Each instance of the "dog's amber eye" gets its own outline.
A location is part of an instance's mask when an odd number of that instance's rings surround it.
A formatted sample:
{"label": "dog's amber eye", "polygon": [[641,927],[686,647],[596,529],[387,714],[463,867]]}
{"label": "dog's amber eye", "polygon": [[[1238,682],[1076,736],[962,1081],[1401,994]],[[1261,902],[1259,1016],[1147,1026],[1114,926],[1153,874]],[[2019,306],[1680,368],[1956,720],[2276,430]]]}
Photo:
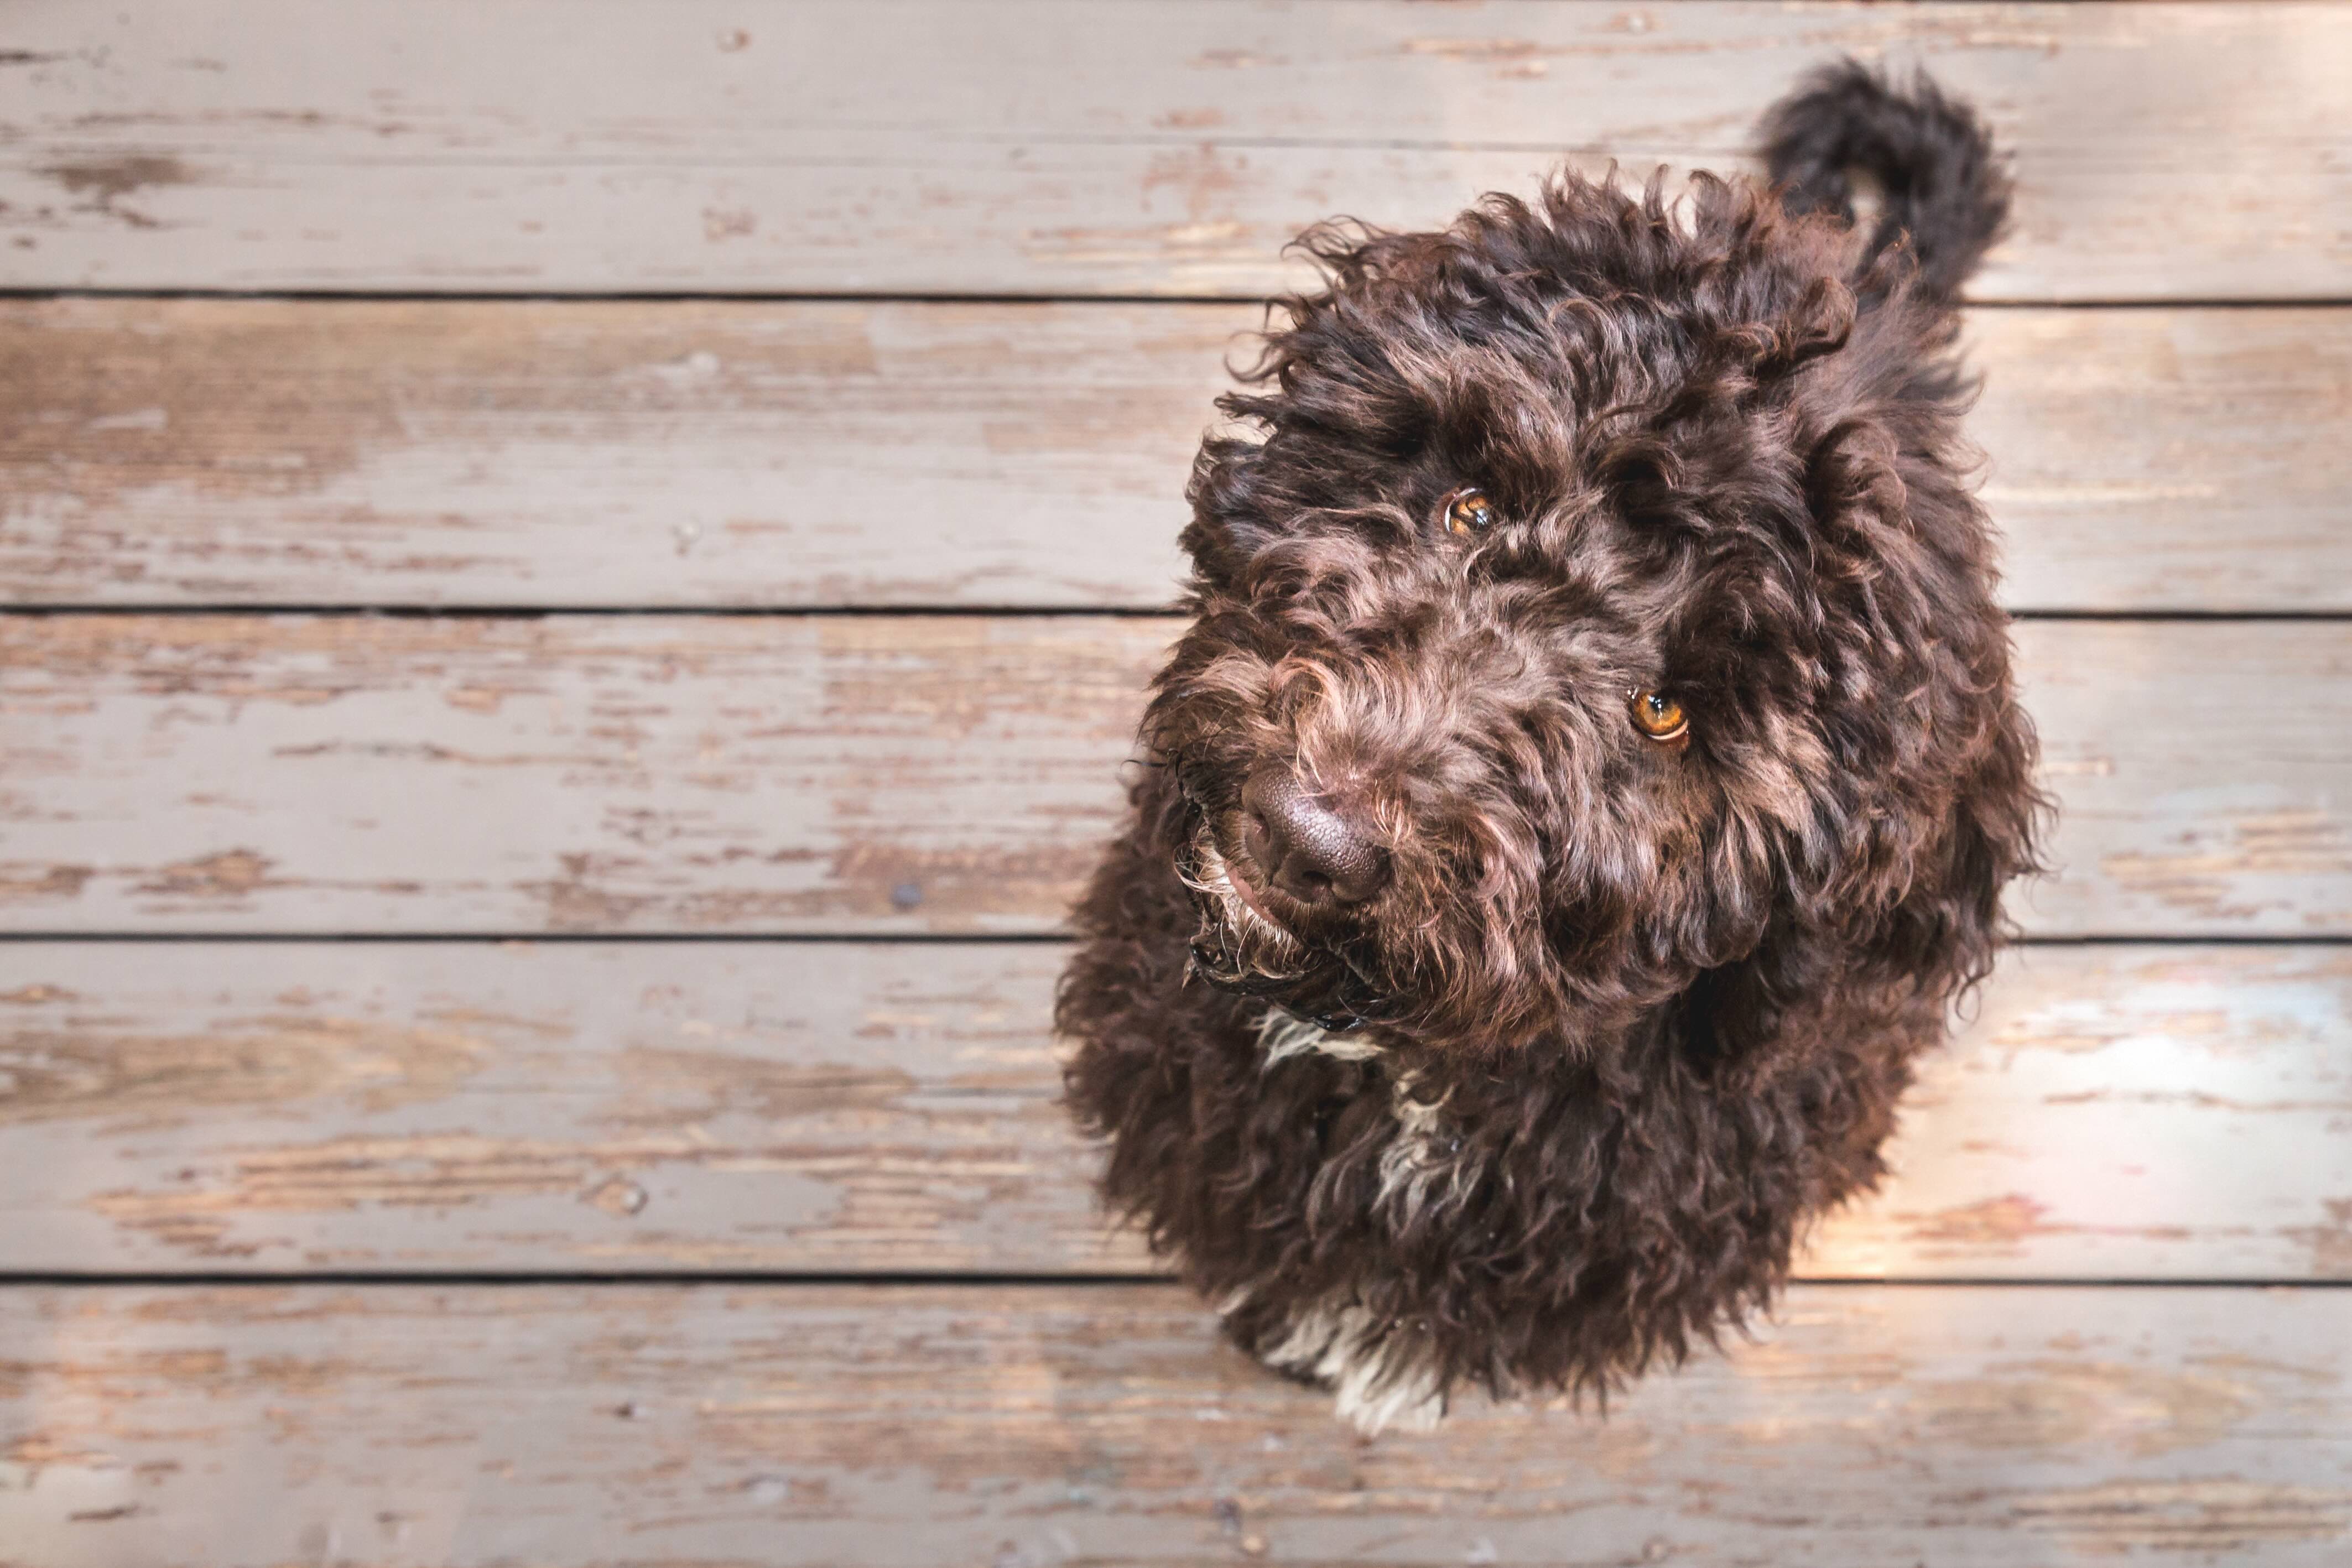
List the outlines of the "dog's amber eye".
{"label": "dog's amber eye", "polygon": [[1681,706],[1672,698],[1652,690],[1639,690],[1631,695],[1631,710],[1633,722],[1643,734],[1654,740],[1664,742],[1679,739],[1688,733],[1688,718]]}
{"label": "dog's amber eye", "polygon": [[1484,491],[1475,486],[1465,486],[1454,491],[1447,498],[1442,510],[1442,520],[1448,532],[1460,537],[1485,531],[1496,521],[1496,513],[1490,500]]}

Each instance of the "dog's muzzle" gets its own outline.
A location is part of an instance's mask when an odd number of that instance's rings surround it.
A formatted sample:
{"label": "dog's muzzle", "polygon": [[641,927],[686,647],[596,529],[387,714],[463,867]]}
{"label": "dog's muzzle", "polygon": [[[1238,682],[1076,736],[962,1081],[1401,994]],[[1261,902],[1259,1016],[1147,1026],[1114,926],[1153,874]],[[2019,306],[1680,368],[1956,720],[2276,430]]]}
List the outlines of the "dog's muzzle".
{"label": "dog's muzzle", "polygon": [[1192,892],[1202,923],[1190,946],[1190,973],[1219,989],[1264,999],[1330,1032],[1345,1032],[1375,1021],[1392,1008],[1392,999],[1364,963],[1343,944],[1327,945],[1308,940],[1255,908],[1234,883],[1234,874],[1204,817],[1196,810],[1196,821],[1178,856],[1178,874]]}

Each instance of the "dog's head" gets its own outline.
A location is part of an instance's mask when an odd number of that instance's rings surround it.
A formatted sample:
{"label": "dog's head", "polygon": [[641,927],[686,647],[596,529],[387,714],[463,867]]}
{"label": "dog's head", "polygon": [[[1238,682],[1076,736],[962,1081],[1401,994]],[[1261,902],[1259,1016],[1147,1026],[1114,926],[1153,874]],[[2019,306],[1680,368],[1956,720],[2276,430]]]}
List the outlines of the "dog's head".
{"label": "dog's head", "polygon": [[1534,205],[1492,197],[1442,233],[1401,235],[1326,229],[1304,241],[1328,275],[1321,291],[1281,302],[1287,318],[1223,410],[1253,428],[1206,441],[1192,485],[1194,623],[1157,683],[1145,737],[1191,806],[1173,853],[1202,910],[1195,966],[1212,980],[1338,1025],[1362,1019],[1434,1045],[1496,1047],[1601,1039],[1730,966],[1770,961],[1768,992],[1871,970],[1945,991],[1981,972],[1994,940],[2000,883],[2032,862],[2031,735],[2013,706],[1985,520],[1964,487],[1949,309],[1908,291],[1899,255],[1857,278],[1858,244],[1832,219],[1791,219],[1747,188],[1699,178],[1682,207],[1565,175]]}

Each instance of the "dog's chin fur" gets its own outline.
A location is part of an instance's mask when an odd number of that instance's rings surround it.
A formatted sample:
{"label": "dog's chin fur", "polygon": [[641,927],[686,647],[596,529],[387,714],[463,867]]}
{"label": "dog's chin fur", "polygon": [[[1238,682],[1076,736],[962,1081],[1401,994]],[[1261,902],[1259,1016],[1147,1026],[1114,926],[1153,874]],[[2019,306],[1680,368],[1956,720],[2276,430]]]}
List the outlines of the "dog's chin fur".
{"label": "dog's chin fur", "polygon": [[[1999,228],[2004,188],[1973,119],[1921,82],[1904,93],[1850,66],[1814,80],[1767,125],[1776,192],[1696,176],[1680,214],[1661,195],[1559,174],[1534,205],[1492,196],[1439,234],[1317,231],[1323,290],[1288,299],[1247,390],[1221,405],[1259,433],[1206,441],[1191,484],[1192,626],[1155,683],[1132,818],[1076,911],[1082,939],[1058,998],[1072,1110],[1107,1145],[1103,1189],[1219,1308],[1226,1333],[1279,1372],[1329,1386],[1360,1426],[1426,1425],[1465,1382],[1497,1394],[1603,1392],[1661,1359],[1674,1363],[1770,1301],[1806,1221],[1873,1182],[1914,1058],[1943,1038],[1949,1003],[1991,965],[2002,884],[2034,865],[2033,738],[2012,695],[1989,524],[1970,495],[1958,420],[1970,392],[1953,358],[1956,289]],[[1379,848],[1386,883],[1346,907],[1289,897],[1244,849],[1243,782],[1278,765]],[[1667,691],[1690,716],[1688,737],[1660,745],[1631,722],[1633,691]],[[1897,196],[1874,235],[1855,231],[1843,170],[1862,163]],[[1501,521],[1466,538],[1435,525],[1449,493],[1468,483],[1487,491]]]}

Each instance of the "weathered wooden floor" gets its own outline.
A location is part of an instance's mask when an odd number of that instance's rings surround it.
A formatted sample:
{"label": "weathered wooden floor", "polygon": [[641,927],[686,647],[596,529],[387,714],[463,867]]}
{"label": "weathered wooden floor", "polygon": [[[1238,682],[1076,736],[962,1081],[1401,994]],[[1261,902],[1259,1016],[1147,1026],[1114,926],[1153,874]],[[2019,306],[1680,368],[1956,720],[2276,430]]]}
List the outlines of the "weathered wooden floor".
{"label": "weathered wooden floor", "polygon": [[[0,11],[0,1567],[1221,1563],[2352,1563],[2352,5],[1803,5],[1003,0],[21,1]],[[1804,67],[1843,52],[1921,62],[1982,106],[2017,157],[2018,225],[1970,295],[1987,497],[2010,534],[2008,601],[2063,821],[2054,875],[2013,904],[2027,933],[1912,1098],[1886,1189],[1821,1227],[1779,1320],[1610,1410],[1465,1408],[1435,1436],[1357,1439],[1317,1396],[1255,1374],[1091,1207],[1045,1022],[1063,906],[1111,821],[1144,675],[1168,636],[1183,471],[1255,298],[1301,278],[1282,241],[1331,212],[1422,225],[1554,162],[1733,165],[1757,115]]]}

